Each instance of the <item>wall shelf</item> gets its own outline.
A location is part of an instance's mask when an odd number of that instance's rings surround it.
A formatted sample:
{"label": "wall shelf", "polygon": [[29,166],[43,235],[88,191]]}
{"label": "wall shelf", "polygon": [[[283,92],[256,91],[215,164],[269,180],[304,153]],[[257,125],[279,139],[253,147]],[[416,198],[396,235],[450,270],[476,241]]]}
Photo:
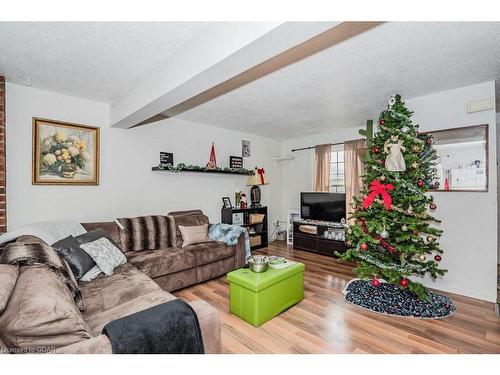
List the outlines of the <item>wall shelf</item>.
{"label": "wall shelf", "polygon": [[254,171],[242,172],[244,171],[235,171],[219,169],[214,170],[194,169],[187,169],[177,170],[163,169],[156,166],[157,167],[152,167],[151,171],[156,171],[174,173],[179,173],[183,172],[196,173],[219,174],[229,174],[233,175],[250,176],[254,174]]}

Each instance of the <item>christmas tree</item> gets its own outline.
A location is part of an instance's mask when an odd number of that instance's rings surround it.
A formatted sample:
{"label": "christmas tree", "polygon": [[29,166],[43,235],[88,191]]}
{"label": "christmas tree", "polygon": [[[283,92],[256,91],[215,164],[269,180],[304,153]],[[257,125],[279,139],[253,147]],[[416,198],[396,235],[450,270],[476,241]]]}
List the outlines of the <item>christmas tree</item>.
{"label": "christmas tree", "polygon": [[425,194],[429,188],[435,188],[436,170],[435,166],[436,154],[431,136],[418,132],[418,125],[411,122],[412,113],[405,106],[399,95],[394,95],[389,102],[388,109],[380,113],[378,130],[374,137],[367,156],[364,161],[366,166],[361,196],[353,198],[353,208],[352,217],[355,223],[348,228],[346,239],[347,251],[342,256],[342,260],[357,260],[360,264],[354,269],[361,279],[371,279],[372,286],[379,287],[380,279],[415,293],[418,298],[428,300],[427,289],[422,284],[409,280],[410,275],[429,275],[433,278],[443,275],[446,271],[438,268],[442,251],[439,247],[438,240],[442,232],[431,225],[440,221],[431,216],[429,212],[437,208],[432,197]]}

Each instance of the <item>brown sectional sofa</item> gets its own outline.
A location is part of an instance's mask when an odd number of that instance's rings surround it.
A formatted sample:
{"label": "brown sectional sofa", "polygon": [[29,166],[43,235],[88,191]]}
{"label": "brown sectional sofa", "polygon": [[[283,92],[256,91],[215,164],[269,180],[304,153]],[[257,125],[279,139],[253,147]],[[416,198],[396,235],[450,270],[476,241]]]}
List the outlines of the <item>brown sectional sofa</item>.
{"label": "brown sectional sofa", "polygon": [[[169,292],[219,276],[244,265],[244,237],[240,238],[237,245],[231,246],[218,242],[192,245],[182,248],[182,238],[178,229],[179,225],[195,225],[207,223],[209,219],[199,210],[174,212],[167,215],[170,248],[124,252],[129,262],[115,269],[113,276],[106,277],[101,276],[89,282],[80,282],[79,286],[86,303],[86,311],[80,312],[71,306],[69,312],[63,316],[58,315],[58,310],[49,302],[41,315],[39,310],[40,298],[50,300],[51,296],[60,296],[61,301],[54,301],[58,308],[63,305],[62,300],[68,305],[69,294],[64,283],[45,267],[20,267],[18,278],[11,296],[3,312],[0,312],[0,352],[7,352],[5,345],[24,348],[46,346],[54,347],[56,353],[112,353],[111,345],[107,337],[101,334],[103,326],[111,321],[176,298]],[[199,318],[206,353],[220,353],[220,325],[217,310],[204,301],[195,301],[190,303]],[[115,222],[82,223],[88,231],[98,228],[103,229],[120,245],[120,229]],[[28,286],[40,284],[40,280],[48,280],[39,288]],[[54,328],[58,334],[53,334]]]}
{"label": "brown sectional sofa", "polygon": [[[244,235],[240,237],[237,245],[230,246],[220,242],[205,243],[192,245],[182,248],[182,237],[178,227],[207,224],[209,218],[200,210],[170,212],[167,216],[168,224],[168,240],[170,247],[156,249],[124,252],[128,262],[150,277],[164,290],[173,291],[218,277],[244,265],[244,250],[245,243]],[[102,227],[120,246],[121,242],[119,233],[120,229],[116,222],[81,223],[87,231]]]}

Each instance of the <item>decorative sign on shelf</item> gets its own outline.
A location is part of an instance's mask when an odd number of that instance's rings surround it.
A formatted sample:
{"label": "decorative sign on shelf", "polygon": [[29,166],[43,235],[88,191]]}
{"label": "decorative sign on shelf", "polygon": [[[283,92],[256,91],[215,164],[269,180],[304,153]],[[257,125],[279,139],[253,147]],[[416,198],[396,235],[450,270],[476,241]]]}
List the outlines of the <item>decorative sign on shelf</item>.
{"label": "decorative sign on shelf", "polygon": [[230,156],[230,168],[238,169],[242,169],[243,167],[243,157],[234,156]]}
{"label": "decorative sign on shelf", "polygon": [[160,164],[163,165],[169,165],[173,166],[174,165],[173,160],[173,153],[164,152],[160,152]]}

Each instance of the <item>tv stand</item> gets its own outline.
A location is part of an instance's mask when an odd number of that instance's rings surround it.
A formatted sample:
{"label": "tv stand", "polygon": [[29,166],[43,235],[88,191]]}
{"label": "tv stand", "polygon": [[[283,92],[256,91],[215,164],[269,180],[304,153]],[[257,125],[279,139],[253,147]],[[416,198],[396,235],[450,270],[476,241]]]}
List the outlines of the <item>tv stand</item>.
{"label": "tv stand", "polygon": [[298,249],[329,256],[335,256],[335,252],[341,253],[346,251],[345,242],[345,233],[346,225],[339,223],[334,223],[322,221],[308,220],[300,220],[293,223],[293,247]]}

